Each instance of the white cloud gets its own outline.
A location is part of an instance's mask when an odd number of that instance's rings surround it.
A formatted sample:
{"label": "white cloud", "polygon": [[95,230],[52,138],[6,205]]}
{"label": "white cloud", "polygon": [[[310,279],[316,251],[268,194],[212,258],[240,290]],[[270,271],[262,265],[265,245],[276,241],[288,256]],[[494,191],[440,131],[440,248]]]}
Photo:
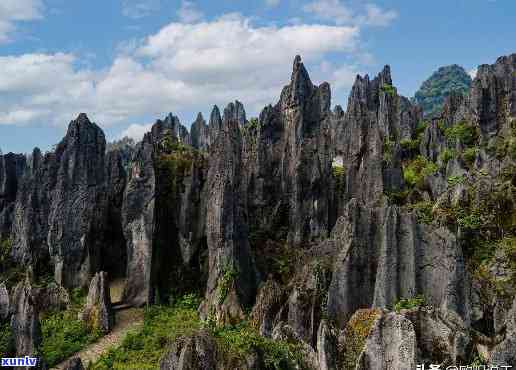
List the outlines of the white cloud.
{"label": "white cloud", "polygon": [[182,0],[180,9],[178,10],[177,14],[181,22],[187,23],[191,23],[199,21],[203,18],[203,13],[197,9],[196,5],[191,1],[186,0]]}
{"label": "white cloud", "polygon": [[[301,54],[316,83],[326,79],[337,88],[350,86],[350,77],[355,68],[322,63],[330,53],[348,57],[356,52],[359,39],[359,28],[355,26],[336,26],[320,25],[256,26],[248,19],[234,14],[211,21],[192,24],[172,23],[144,40],[134,41],[117,56],[111,66],[105,70],[95,71],[80,67],[76,56],[69,54],[30,54],[18,56],[0,57],[0,124],[18,124],[47,123],[64,126],[80,112],[87,112],[93,120],[104,126],[142,121],[161,116],[170,111],[177,114],[207,110],[214,104],[222,106],[236,99],[243,101],[249,113],[255,114],[265,105],[276,101],[283,86],[289,81],[294,55]],[[132,125],[126,133],[136,137],[148,126]]]}
{"label": "white cloud", "polygon": [[316,0],[304,6],[303,9],[305,12],[310,13],[317,17],[321,19],[333,21],[337,24],[348,24],[352,23],[353,19],[353,12],[348,7],[343,4],[338,0]]}
{"label": "white cloud", "polygon": [[160,0],[123,0],[122,5],[122,12],[124,16],[135,19],[139,19],[150,15],[161,8]]}
{"label": "white cloud", "polygon": [[341,0],[316,0],[303,6],[303,11],[312,15],[317,18],[332,22],[338,25],[342,25],[346,24],[351,25],[362,25],[382,27],[387,26],[398,16],[397,12],[393,10],[385,10],[374,4],[367,4],[364,9],[365,13],[363,14],[354,10],[349,6],[345,5]]}
{"label": "white cloud", "polygon": [[150,131],[152,127],[152,124],[143,125],[139,124],[132,124],[119,135],[119,139],[121,139],[125,137],[127,137],[131,138],[136,142],[140,141],[146,133]]}
{"label": "white cloud", "polygon": [[42,0],[0,0],[0,43],[11,41],[11,35],[16,29],[15,23],[22,21],[29,21],[43,18],[43,12],[44,8]]}
{"label": "white cloud", "polygon": [[479,68],[472,68],[472,69],[468,71],[468,73],[472,79],[475,79],[477,75],[478,69]]}
{"label": "white cloud", "polygon": [[393,10],[384,10],[377,6],[373,4],[368,4],[366,7],[367,14],[364,18],[364,24],[372,26],[384,27],[389,25],[392,21],[396,19],[398,16],[397,12]]}
{"label": "white cloud", "polygon": [[269,7],[275,7],[279,5],[280,4],[280,0],[265,0],[266,5]]}

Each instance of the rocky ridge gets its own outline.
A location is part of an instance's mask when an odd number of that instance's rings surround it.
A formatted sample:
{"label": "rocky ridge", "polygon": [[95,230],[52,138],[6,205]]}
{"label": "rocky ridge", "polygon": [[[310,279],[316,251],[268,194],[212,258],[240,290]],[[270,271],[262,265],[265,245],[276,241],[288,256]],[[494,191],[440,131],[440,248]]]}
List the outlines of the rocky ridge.
{"label": "rocky ridge", "polygon": [[[102,307],[102,329],[110,330],[107,283],[98,272],[105,271],[112,277],[126,277],[123,302],[135,306],[164,302],[194,290],[204,297],[200,310],[201,319],[219,326],[236,325],[250,314],[251,324],[263,337],[295,343],[307,368],[352,369],[412,369],[418,363],[467,364],[479,361],[514,366],[513,320],[516,291],[516,198],[516,54],[481,67],[467,95],[450,95],[440,113],[425,121],[422,110],[396,92],[388,65],[375,78],[357,76],[345,110],[332,106],[329,84],[314,85],[299,56],[295,58],[290,82],[282,91],[278,104],[265,107],[257,119],[247,120],[243,105],[237,101],[228,105],[222,115],[215,105],[207,124],[200,114],[189,132],[173,114],[157,122],[138,144],[107,146],[101,129],[83,114],[70,123],[67,134],[54,151],[43,154],[36,148],[31,156],[9,154],[0,156],[0,235],[3,247],[2,271],[15,283],[17,274],[8,275],[10,263],[26,267],[27,278],[14,289],[0,289],[2,320],[11,320],[17,352],[32,351],[39,346],[37,317],[45,293],[36,296],[29,285],[50,274],[65,289],[90,286],[91,306]],[[205,331],[174,342],[159,366],[163,369],[185,368],[190,361],[201,369],[213,368],[216,341]],[[257,352],[241,368],[266,368]],[[4,314],[11,301],[15,308]]]}

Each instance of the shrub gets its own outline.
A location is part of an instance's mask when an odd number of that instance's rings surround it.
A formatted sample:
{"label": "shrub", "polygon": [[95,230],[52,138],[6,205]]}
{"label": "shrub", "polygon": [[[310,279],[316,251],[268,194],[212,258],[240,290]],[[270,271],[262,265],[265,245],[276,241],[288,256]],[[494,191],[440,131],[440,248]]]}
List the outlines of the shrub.
{"label": "shrub", "polygon": [[446,149],[445,149],[440,153],[439,157],[439,161],[443,163],[445,167],[448,163],[448,162],[454,158],[456,154],[454,150]]}
{"label": "shrub", "polygon": [[222,304],[225,300],[231,289],[235,279],[238,277],[238,271],[233,265],[229,264],[223,268],[222,275],[219,280],[218,287],[218,296],[219,304]]}
{"label": "shrub", "polygon": [[453,144],[459,141],[466,146],[474,145],[478,137],[478,134],[476,128],[470,124],[466,122],[460,122],[445,129],[444,134],[447,139],[449,143]]}
{"label": "shrub", "polygon": [[463,184],[465,180],[465,176],[464,175],[460,175],[458,176],[450,176],[447,180],[449,184],[449,185],[454,186],[458,184]]}
{"label": "shrub", "polygon": [[419,121],[416,127],[415,133],[418,138],[421,138],[429,124],[427,121]]}
{"label": "shrub", "polygon": [[432,212],[433,205],[432,202],[428,201],[423,201],[421,202],[416,203],[409,205],[409,209],[415,212],[416,218],[418,222],[426,224],[430,224],[432,223],[434,218]]}
{"label": "shrub", "polygon": [[395,87],[390,84],[384,84],[381,86],[381,90],[388,95],[392,97],[396,95],[397,92]]}
{"label": "shrub", "polygon": [[428,160],[422,156],[418,156],[413,160],[404,165],[403,172],[404,179],[407,184],[412,187],[417,186],[421,186],[423,181],[425,177],[430,176],[434,174],[438,171],[438,167],[435,163]]}
{"label": "shrub", "polygon": [[389,139],[388,138],[384,140],[383,151],[383,162],[389,165],[393,163],[392,162],[394,155],[394,151],[395,143]]}
{"label": "shrub", "polygon": [[419,149],[420,141],[422,140],[418,139],[404,139],[400,141],[400,144],[401,148],[407,151],[418,151]]}
{"label": "shrub", "polygon": [[345,340],[342,344],[342,348],[339,348],[340,360],[339,368],[348,369],[354,369],[357,361],[364,347],[373,325],[380,315],[380,311],[375,309],[361,309],[356,311],[346,326],[344,336]]}
{"label": "shrub", "polygon": [[472,166],[474,163],[475,162],[478,151],[479,150],[473,147],[472,148],[468,148],[463,152],[462,156],[464,160],[468,166]]}
{"label": "shrub", "polygon": [[398,312],[404,309],[410,309],[418,307],[425,305],[425,299],[422,295],[418,295],[418,296],[412,298],[408,298],[402,299],[395,304],[394,308],[396,312]]}

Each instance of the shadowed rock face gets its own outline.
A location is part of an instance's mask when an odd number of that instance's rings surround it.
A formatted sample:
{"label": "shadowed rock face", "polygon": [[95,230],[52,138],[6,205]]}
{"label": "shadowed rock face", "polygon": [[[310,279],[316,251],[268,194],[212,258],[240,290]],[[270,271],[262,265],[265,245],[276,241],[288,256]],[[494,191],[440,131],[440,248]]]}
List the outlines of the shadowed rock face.
{"label": "shadowed rock face", "polygon": [[10,153],[3,156],[0,151],[0,241],[9,238],[10,234],[10,230],[13,220],[14,205],[19,186],[20,181],[26,166],[26,159],[24,155]]}
{"label": "shadowed rock face", "polygon": [[402,297],[412,297],[421,294],[435,307],[443,307],[457,312],[467,323],[469,319],[469,279],[465,269],[462,253],[455,240],[455,236],[445,229],[432,230],[423,225],[417,223],[413,215],[401,213],[396,207],[385,207],[373,209],[365,208],[353,200],[346,209],[343,217],[338,221],[333,233],[336,246],[340,251],[335,262],[332,280],[328,295],[328,315],[343,325],[357,309],[371,307],[392,307]]}
{"label": "shadowed rock face", "polygon": [[176,341],[174,343],[169,351],[160,362],[160,370],[209,370],[217,368],[217,353],[215,340],[206,333],[200,332],[191,337],[180,338]]}
{"label": "shadowed rock face", "polygon": [[27,278],[25,281],[19,283],[14,290],[11,311],[12,315],[11,320],[11,327],[14,340],[15,351],[17,356],[26,356],[34,355],[41,342],[41,331],[38,316],[38,309],[32,293],[32,288],[30,283]]}
{"label": "shadowed rock face", "polygon": [[231,322],[243,316],[243,307],[253,303],[256,286],[256,274],[249,248],[245,189],[242,183],[242,141],[240,130],[241,111],[238,104],[230,103],[224,112],[223,126],[210,150],[210,159],[208,177],[208,208],[206,222],[206,229],[209,254],[209,275],[205,301],[202,308],[203,315],[207,316],[211,309],[215,310],[218,321],[222,323]]}

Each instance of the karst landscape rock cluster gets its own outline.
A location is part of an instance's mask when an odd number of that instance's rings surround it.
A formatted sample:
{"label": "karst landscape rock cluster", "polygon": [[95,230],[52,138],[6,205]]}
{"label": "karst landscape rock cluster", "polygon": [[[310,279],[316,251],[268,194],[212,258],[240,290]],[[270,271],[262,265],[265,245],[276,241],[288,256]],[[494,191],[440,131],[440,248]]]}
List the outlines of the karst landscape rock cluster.
{"label": "karst landscape rock cluster", "polygon": [[[417,364],[466,365],[477,363],[516,366],[516,54],[499,58],[493,65],[482,65],[467,94],[450,94],[441,112],[425,118],[422,109],[397,93],[388,65],[375,77],[357,76],[345,110],[332,107],[330,85],[313,83],[299,56],[295,58],[290,82],[282,91],[278,103],[265,107],[257,118],[247,119],[243,104],[236,100],[221,111],[215,106],[207,122],[200,113],[190,131],[172,114],[156,122],[140,142],[107,143],[103,130],[82,113],[70,123],[65,138],[46,154],[36,148],[30,155],[8,153],[0,156],[0,225],[2,284],[0,288],[0,317],[11,333],[11,355],[37,355],[42,341],[40,322],[45,312],[67,309],[77,288],[90,292],[79,316],[93,330],[110,331],[114,324],[113,304],[109,295],[109,280],[125,279],[121,303],[134,307],[164,304],[184,295],[197,293],[202,299],[197,310],[202,327],[167,344],[155,368],[167,369],[415,369]],[[244,321],[263,338],[296,345],[296,356],[290,361],[270,363],[259,348],[252,348],[237,359],[224,356],[213,333],[216,328],[234,326]],[[83,366],[74,359],[69,368],[78,369]]]}

